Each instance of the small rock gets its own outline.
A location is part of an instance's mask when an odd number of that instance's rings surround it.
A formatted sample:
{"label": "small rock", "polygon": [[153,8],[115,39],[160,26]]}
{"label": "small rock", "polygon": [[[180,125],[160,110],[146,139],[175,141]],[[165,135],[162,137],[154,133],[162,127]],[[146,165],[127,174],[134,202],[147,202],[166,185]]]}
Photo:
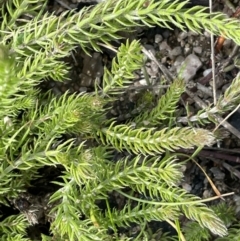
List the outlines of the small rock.
{"label": "small rock", "polygon": [[168,45],[167,41],[164,41],[159,44],[159,49],[160,51],[163,50],[171,51],[171,47]]}
{"label": "small rock", "polygon": [[173,48],[171,52],[170,53],[171,56],[177,56],[181,54],[182,52],[182,50],[180,46],[176,46],[178,47]]}
{"label": "small rock", "polygon": [[189,43],[187,43],[186,45],[185,43],[184,50],[184,54],[187,55],[191,52],[191,47]]}
{"label": "small rock", "polygon": [[202,42],[206,41],[206,37],[204,35],[200,35],[199,39],[201,43]]}
{"label": "small rock", "polygon": [[188,32],[180,32],[180,34],[178,36],[178,40],[179,42],[184,39],[188,36]]}
{"label": "small rock", "polygon": [[167,56],[165,56],[161,59],[161,63],[164,64],[167,62]]}
{"label": "small rock", "polygon": [[189,31],[189,35],[192,36],[198,36],[200,34],[198,33],[193,31]]}
{"label": "small rock", "polygon": [[192,44],[193,46],[194,38],[193,36],[189,36],[188,38],[188,42],[191,46]]}
{"label": "small rock", "polygon": [[147,81],[145,79],[141,79],[139,82],[140,85],[145,86],[147,85]]}
{"label": "small rock", "polygon": [[80,87],[79,90],[79,92],[87,92],[87,88],[85,87]]}
{"label": "small rock", "polygon": [[191,55],[188,55],[182,64],[182,65],[178,67],[178,73],[181,73],[182,78],[184,78],[187,82],[192,79],[195,75],[197,71],[202,65],[202,63],[198,57],[194,54],[189,54]]}
{"label": "small rock", "polygon": [[187,165],[185,164],[180,167],[181,172],[185,172],[187,168]]}
{"label": "small rock", "polygon": [[210,68],[203,71],[203,76],[205,77],[210,73],[212,72],[212,69]]}
{"label": "small rock", "polygon": [[195,39],[193,43],[193,46],[196,47],[200,46],[199,40],[197,39]]}
{"label": "small rock", "polygon": [[208,198],[212,196],[212,195],[211,191],[210,191],[206,189],[203,193],[203,198]]}
{"label": "small rock", "polygon": [[207,36],[205,37],[210,38],[211,35],[212,34],[207,31],[204,31],[204,36]]}
{"label": "small rock", "polygon": [[162,35],[158,34],[156,34],[155,37],[155,43],[160,43],[163,39]]}
{"label": "small rock", "polygon": [[164,38],[164,39],[168,39],[169,35],[170,37],[170,32],[167,28],[162,34]]}
{"label": "small rock", "polygon": [[183,40],[180,41],[180,46],[183,48],[185,46],[186,42]]}
{"label": "small rock", "polygon": [[176,68],[180,66],[184,61],[184,57],[182,56],[178,56],[173,64],[173,66],[177,67]]}
{"label": "small rock", "polygon": [[225,174],[217,167],[214,167],[210,168],[210,170],[213,174],[215,178],[219,180],[223,180],[225,176]]}
{"label": "small rock", "polygon": [[202,53],[202,47],[198,46],[196,47],[194,47],[193,50],[195,53],[200,54]]}
{"label": "small rock", "polygon": [[186,190],[188,192],[190,192],[192,189],[191,185],[190,185],[187,183],[182,183],[182,188]]}
{"label": "small rock", "polygon": [[172,66],[169,66],[168,69],[171,73],[176,73],[176,66],[175,68],[172,64]]}

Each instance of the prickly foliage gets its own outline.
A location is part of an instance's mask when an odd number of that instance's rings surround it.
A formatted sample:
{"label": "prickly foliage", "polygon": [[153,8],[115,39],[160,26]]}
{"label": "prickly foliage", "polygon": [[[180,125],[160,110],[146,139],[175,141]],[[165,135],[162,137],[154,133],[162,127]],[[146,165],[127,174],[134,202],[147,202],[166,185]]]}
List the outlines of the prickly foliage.
{"label": "prickly foliage", "polygon": [[[206,129],[188,127],[172,126],[172,118],[177,110],[178,99],[184,91],[184,83],[179,77],[174,81],[164,95],[160,97],[155,107],[145,110],[129,122],[120,124],[116,121],[107,119],[105,107],[121,94],[132,84],[134,73],[144,65],[139,41],[127,41],[118,50],[117,57],[113,60],[111,70],[105,69],[102,86],[93,93],[77,94],[66,93],[61,96],[56,96],[51,93],[42,93],[37,86],[43,80],[49,78],[59,81],[65,81],[69,68],[63,59],[79,46],[88,53],[90,49],[101,51],[100,42],[110,47],[111,40],[121,39],[120,31],[132,32],[136,26],[159,26],[170,28],[172,24],[182,29],[188,28],[199,33],[204,29],[215,34],[221,34],[240,44],[240,34],[238,20],[228,18],[222,13],[207,13],[205,8],[195,7],[187,10],[185,6],[187,2],[164,0],[160,1],[132,0],[107,0],[91,8],[85,8],[79,12],[71,11],[64,12],[58,16],[45,11],[46,1],[22,0],[1,1],[0,54],[0,130],[1,134],[0,145],[0,205],[10,205],[8,200],[15,200],[22,194],[26,193],[32,184],[47,167],[62,171],[54,182],[59,187],[51,195],[48,206],[44,208],[45,219],[49,221],[51,235],[41,235],[42,240],[131,240],[130,236],[121,236],[118,228],[127,227],[133,223],[141,224],[143,228],[138,237],[139,240],[150,240],[150,233],[146,227],[150,220],[176,222],[183,215],[189,219],[194,220],[201,226],[220,236],[225,236],[228,230],[220,218],[197,197],[180,188],[179,184],[183,177],[182,169],[184,162],[179,162],[176,151],[182,148],[188,149],[197,146],[211,145],[214,141],[214,135]],[[38,208],[30,206],[28,212],[5,218],[0,222],[0,235],[5,240],[30,240],[26,236],[26,228],[33,224],[29,215],[34,215],[37,221]],[[238,99],[236,89],[239,81],[236,80],[217,104],[224,108],[229,102],[233,107]],[[120,205],[111,205],[110,200],[114,195],[124,202]],[[123,158],[118,158],[118,151],[123,152]],[[162,240],[172,240],[162,234]]]}

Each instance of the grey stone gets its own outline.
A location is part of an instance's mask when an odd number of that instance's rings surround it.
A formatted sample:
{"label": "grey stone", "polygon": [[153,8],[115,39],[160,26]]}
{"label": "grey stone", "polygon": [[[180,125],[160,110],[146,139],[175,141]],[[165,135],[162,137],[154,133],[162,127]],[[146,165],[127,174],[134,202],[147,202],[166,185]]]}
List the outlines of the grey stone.
{"label": "grey stone", "polygon": [[156,34],[155,37],[155,43],[160,43],[163,39],[162,35],[158,34]]}
{"label": "grey stone", "polygon": [[211,73],[212,72],[212,68],[208,68],[210,69],[207,69],[203,71],[203,75],[204,77]]}
{"label": "grey stone", "polygon": [[192,79],[195,75],[197,71],[202,65],[202,63],[198,57],[194,54],[189,54],[191,55],[188,55],[182,64],[182,65],[177,68],[179,74],[181,74],[181,77],[185,79],[187,82]]}
{"label": "grey stone", "polygon": [[191,185],[189,185],[189,184],[185,182],[186,183],[182,183],[182,188],[184,189],[188,192],[190,192],[192,189]]}
{"label": "grey stone", "polygon": [[188,33],[186,32],[180,32],[180,34],[178,36],[178,40],[179,42],[184,39],[188,36]]}
{"label": "grey stone", "polygon": [[190,44],[188,43],[186,43],[184,47],[184,54],[187,55],[190,53],[192,48]]}
{"label": "grey stone", "polygon": [[177,67],[178,68],[184,61],[184,57],[182,56],[178,56],[174,62],[173,66]]}
{"label": "grey stone", "polygon": [[214,167],[210,168],[210,170],[213,174],[215,178],[219,180],[223,180],[225,176],[225,174],[217,167]]}
{"label": "grey stone", "polygon": [[167,41],[164,41],[159,44],[159,49],[160,51],[163,50],[171,51],[171,47],[168,45]]}
{"label": "grey stone", "polygon": [[182,52],[182,48],[180,46],[176,46],[178,47],[173,48],[171,52],[170,53],[171,56],[177,56],[181,54]]}
{"label": "grey stone", "polygon": [[196,47],[194,47],[193,50],[195,53],[200,54],[202,53],[202,47],[198,46]]}

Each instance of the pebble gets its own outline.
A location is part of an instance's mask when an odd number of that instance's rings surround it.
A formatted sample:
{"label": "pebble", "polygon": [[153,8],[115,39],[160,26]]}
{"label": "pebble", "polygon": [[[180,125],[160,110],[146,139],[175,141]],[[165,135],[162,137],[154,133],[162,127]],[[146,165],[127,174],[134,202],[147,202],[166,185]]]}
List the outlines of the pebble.
{"label": "pebble", "polygon": [[180,35],[179,33],[177,40],[178,38],[179,43],[181,40],[185,40],[183,39],[187,38],[188,34],[188,32],[180,32]]}
{"label": "pebble", "polygon": [[156,34],[155,37],[155,43],[160,43],[163,39],[162,35],[158,34]]}
{"label": "pebble", "polygon": [[203,193],[203,198],[208,198],[212,196],[212,195],[211,191],[210,191],[206,189]]}
{"label": "pebble", "polygon": [[147,83],[146,79],[141,79],[139,82],[140,85],[145,86],[147,85]]}
{"label": "pebble", "polygon": [[186,42],[183,40],[180,41],[180,46],[183,47],[185,46]]}
{"label": "pebble", "polygon": [[181,166],[180,169],[183,174],[187,169],[187,165],[185,164]]}
{"label": "pebble", "polygon": [[168,39],[168,38],[170,35],[170,30],[166,29],[162,34],[164,38],[164,39]]}
{"label": "pebble", "polygon": [[159,44],[159,49],[160,51],[163,50],[171,51],[171,47],[168,45],[167,41],[164,41]]}
{"label": "pebble", "polygon": [[187,183],[182,183],[182,188],[186,190],[188,192],[190,192],[192,189],[191,185],[190,185]]}
{"label": "pebble", "polygon": [[204,36],[208,38],[212,37],[211,36],[211,33],[207,32],[209,31],[204,31]]}
{"label": "pebble", "polygon": [[196,47],[194,47],[193,50],[195,53],[200,54],[202,53],[202,47],[198,46]]}
{"label": "pebble", "polygon": [[187,55],[191,52],[191,45],[188,43],[186,43],[184,47],[184,54]]}
{"label": "pebble", "polygon": [[191,55],[188,55],[182,64],[182,65],[177,68],[179,74],[180,72],[182,77],[183,78],[187,81],[191,80],[195,75],[197,71],[202,65],[202,63],[198,57],[194,54],[189,54]]}
{"label": "pebble", "polygon": [[182,48],[180,46],[176,46],[178,47],[173,48],[171,52],[169,54],[172,56],[177,56],[181,54],[182,54]]}
{"label": "pebble", "polygon": [[204,35],[200,35],[199,39],[200,41],[201,42],[206,41],[206,37]]}
{"label": "pebble", "polygon": [[167,62],[167,57],[165,55],[161,60],[162,65],[163,64]]}
{"label": "pebble", "polygon": [[200,46],[200,44],[199,40],[195,39],[193,43],[193,46],[196,47]]}
{"label": "pebble", "polygon": [[79,92],[87,92],[87,88],[85,87],[80,87],[79,90]]}
{"label": "pebble", "polygon": [[224,174],[218,167],[214,167],[210,168],[210,170],[213,174],[215,178],[215,179],[222,180],[223,180],[225,176],[225,172]]}
{"label": "pebble", "polygon": [[212,72],[212,69],[210,68],[205,70],[204,69],[203,76],[205,77]]}
{"label": "pebble", "polygon": [[184,62],[184,57],[182,56],[178,56],[173,64],[173,66],[178,67]]}
{"label": "pebble", "polygon": [[195,39],[194,36],[189,36],[188,39],[188,43],[191,45],[193,45],[194,39]]}
{"label": "pebble", "polygon": [[193,31],[189,31],[189,36],[198,36],[200,34],[198,33]]}

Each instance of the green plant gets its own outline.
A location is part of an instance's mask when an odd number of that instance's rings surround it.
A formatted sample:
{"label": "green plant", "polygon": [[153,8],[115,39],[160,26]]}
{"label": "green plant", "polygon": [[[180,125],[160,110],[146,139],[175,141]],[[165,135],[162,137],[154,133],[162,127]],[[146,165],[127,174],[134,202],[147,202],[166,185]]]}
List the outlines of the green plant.
{"label": "green plant", "polygon": [[239,223],[235,225],[229,229],[229,233],[226,237],[218,238],[217,237],[216,241],[224,241],[231,240],[235,241],[239,240],[240,236],[240,234],[239,227],[240,227]]}
{"label": "green plant", "polygon": [[[186,240],[191,241],[205,241],[211,240],[212,236],[209,230],[205,228],[200,226],[196,221],[189,221],[183,229],[183,231],[185,235]],[[229,207],[224,203],[219,203],[218,205],[210,207],[214,210],[214,211],[224,223],[227,227],[230,227],[236,220],[235,215],[235,211],[233,207]],[[225,237],[224,236],[223,240],[230,240],[230,236],[231,237],[236,234],[236,230],[234,228],[230,228],[229,230],[229,234]],[[219,238],[216,239],[216,241],[221,240],[223,239]]]}
{"label": "green plant", "polygon": [[[1,100],[0,113],[0,128],[1,133],[0,146],[0,202],[9,206],[8,200],[16,200],[30,188],[33,181],[41,177],[40,170],[50,167],[57,169],[61,178],[52,181],[59,186],[51,195],[49,207],[50,211],[46,211],[45,216],[50,223],[51,236],[42,234],[42,240],[129,240],[132,238],[119,234],[119,227],[127,227],[134,223],[140,223],[142,228],[151,220],[166,221],[176,228],[180,238],[184,239],[177,223],[181,215],[198,222],[201,227],[205,227],[215,234],[222,236],[227,235],[227,228],[213,210],[205,205],[203,200],[179,188],[178,184],[183,176],[181,168],[184,163],[177,160],[176,150],[180,148],[190,148],[197,146],[211,145],[215,140],[214,135],[206,129],[170,126],[177,107],[177,102],[184,90],[184,82],[179,78],[174,81],[169,89],[159,100],[155,108],[143,111],[133,121],[136,125],[129,121],[120,125],[113,119],[107,120],[105,106],[110,103],[128,88],[133,78],[133,72],[141,68],[143,64],[140,42],[136,41],[128,41],[119,48],[117,56],[113,61],[111,70],[105,69],[101,91],[97,88],[95,94],[71,94],[67,92],[60,97],[50,93],[43,94],[37,86],[43,80],[49,78],[59,81],[64,81],[69,68],[62,59],[78,46],[88,53],[90,49],[101,51],[99,41],[109,45],[111,40],[121,38],[120,31],[131,31],[137,26],[152,26],[157,25],[169,28],[171,23],[182,29],[187,27],[196,32],[201,32],[203,28],[215,34],[222,34],[240,44],[239,22],[220,13],[208,14],[203,7],[183,8],[187,2],[174,1],[118,0],[106,1],[97,5],[93,8],[86,8],[77,13],[73,11],[62,13],[59,17],[45,12],[46,1],[24,0],[9,0],[3,2],[1,6],[2,16],[0,34],[0,96]],[[38,221],[39,209],[30,205],[30,213],[24,212],[26,219],[21,214],[6,218],[0,222],[0,233],[4,240],[29,240],[25,229]],[[109,198],[115,192],[126,202],[122,208],[112,207]],[[239,95],[240,87],[237,91],[230,86],[227,92],[231,103],[236,102]],[[115,159],[116,150],[128,152],[122,160]],[[147,237],[147,230],[142,230],[137,238]],[[220,99],[222,109],[227,106]],[[24,18],[25,13],[31,18]],[[10,227],[16,224],[16,228],[5,228]],[[239,83],[239,77],[234,83]],[[14,219],[18,220],[17,226]]]}

